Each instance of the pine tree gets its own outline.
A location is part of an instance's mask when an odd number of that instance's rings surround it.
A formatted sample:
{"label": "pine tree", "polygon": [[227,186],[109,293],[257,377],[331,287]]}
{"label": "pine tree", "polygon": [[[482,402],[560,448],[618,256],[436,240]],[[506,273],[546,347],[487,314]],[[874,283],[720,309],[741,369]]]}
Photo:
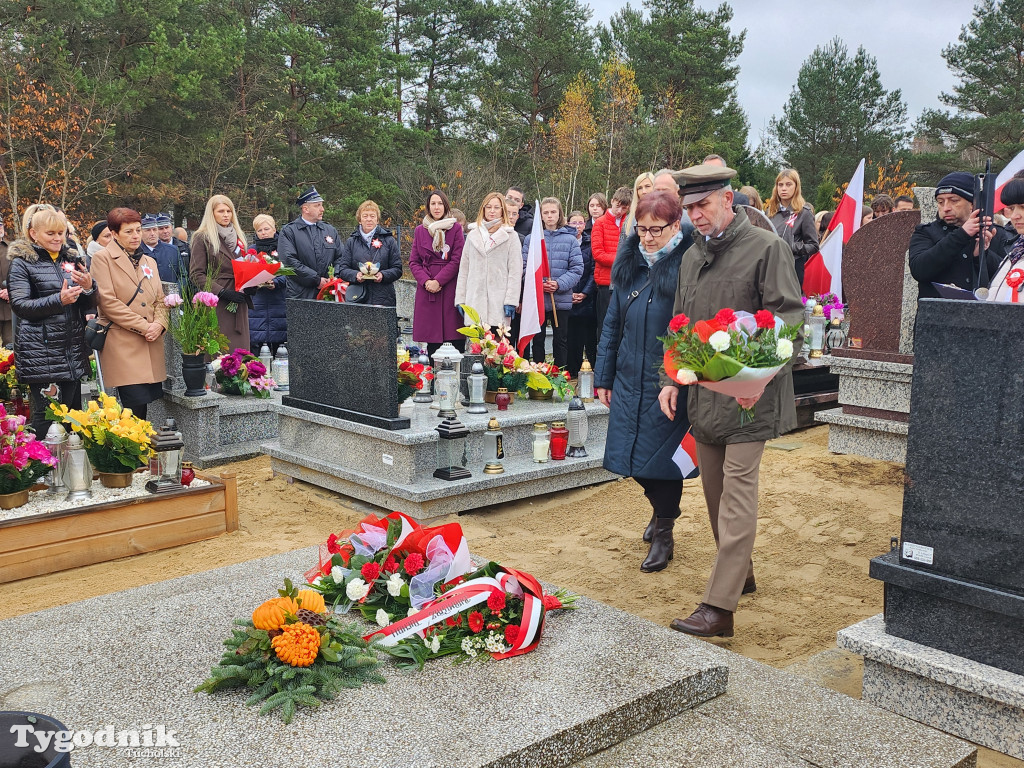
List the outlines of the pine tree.
{"label": "pine tree", "polygon": [[974,16],[959,36],[959,42],[950,45],[942,52],[949,68],[960,79],[951,94],[944,93],[938,98],[956,112],[928,110],[922,115],[920,126],[927,137],[934,139],[958,153],[974,150],[979,159],[988,155],[1004,164],[1024,148],[1024,19],[1024,0],[984,0],[975,7]]}
{"label": "pine tree", "polygon": [[837,178],[849,178],[861,158],[871,155],[878,157],[888,156],[905,144],[909,134],[906,129],[907,112],[900,90],[886,91],[882,85],[875,59],[861,46],[852,58],[843,42],[837,37],[823,47],[818,47],[801,66],[796,84],[780,118],[773,118],[769,130],[777,141],[780,155],[776,160],[800,171],[805,189],[816,188],[829,168]]}

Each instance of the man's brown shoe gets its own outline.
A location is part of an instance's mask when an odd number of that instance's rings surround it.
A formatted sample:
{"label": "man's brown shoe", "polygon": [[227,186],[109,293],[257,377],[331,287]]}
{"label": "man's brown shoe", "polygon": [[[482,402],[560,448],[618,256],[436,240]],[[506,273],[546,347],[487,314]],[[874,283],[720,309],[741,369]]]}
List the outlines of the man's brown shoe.
{"label": "man's brown shoe", "polygon": [[741,594],[748,594],[756,592],[756,582],[755,577],[752,575],[746,579],[743,586]]}
{"label": "man's brown shoe", "polygon": [[734,633],[733,613],[707,604],[701,603],[693,614],[685,620],[675,619],[669,624],[672,629],[700,637],[732,637]]}

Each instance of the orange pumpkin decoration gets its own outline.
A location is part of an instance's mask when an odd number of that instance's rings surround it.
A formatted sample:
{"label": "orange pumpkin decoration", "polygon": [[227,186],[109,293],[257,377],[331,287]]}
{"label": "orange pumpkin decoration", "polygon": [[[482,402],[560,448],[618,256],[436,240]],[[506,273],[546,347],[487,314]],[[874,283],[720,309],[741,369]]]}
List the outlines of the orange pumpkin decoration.
{"label": "orange pumpkin decoration", "polygon": [[301,667],[307,667],[313,664],[318,654],[321,641],[320,633],[308,624],[298,622],[284,626],[282,634],[272,638],[272,646],[278,658],[283,662],[292,666]]}
{"label": "orange pumpkin decoration", "polygon": [[324,613],[326,610],[325,600],[322,594],[316,591],[307,589],[298,590],[297,599],[299,607],[318,613]]}
{"label": "orange pumpkin decoration", "polygon": [[278,597],[266,601],[254,610],[252,617],[254,627],[269,631],[281,629],[285,624],[286,613],[296,614],[299,608],[294,599],[284,597]]}

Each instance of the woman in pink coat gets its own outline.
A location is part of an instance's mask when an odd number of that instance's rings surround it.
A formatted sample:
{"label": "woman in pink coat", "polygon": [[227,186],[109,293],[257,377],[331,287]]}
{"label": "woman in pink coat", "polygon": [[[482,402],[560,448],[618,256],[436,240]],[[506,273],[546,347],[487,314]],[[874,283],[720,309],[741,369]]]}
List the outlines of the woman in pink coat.
{"label": "woman in pink coat", "polygon": [[464,242],[463,230],[452,215],[449,202],[444,192],[432,191],[428,197],[423,223],[416,228],[410,256],[410,269],[417,282],[413,322],[413,336],[416,341],[427,344],[428,355],[432,355],[445,341],[451,342],[460,352],[465,350],[465,337],[458,333],[458,328],[463,327],[464,323],[455,303],[456,285]]}

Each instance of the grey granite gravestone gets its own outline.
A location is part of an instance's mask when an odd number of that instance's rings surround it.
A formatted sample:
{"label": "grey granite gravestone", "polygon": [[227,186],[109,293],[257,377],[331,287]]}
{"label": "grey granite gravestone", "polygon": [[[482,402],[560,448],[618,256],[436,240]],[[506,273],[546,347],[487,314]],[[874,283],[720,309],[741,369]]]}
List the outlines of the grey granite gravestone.
{"label": "grey granite gravestone", "polygon": [[1024,636],[1024,508],[1021,473],[1024,462],[1024,423],[1021,416],[1024,388],[1019,362],[1024,356],[1024,308],[1020,305],[927,299],[920,302],[915,337],[915,359],[900,547],[872,561],[870,575],[885,582],[885,625],[890,634],[1019,674],[1024,674],[1024,656],[1019,639]]}
{"label": "grey granite gravestone", "polygon": [[287,299],[287,308],[290,392],[281,399],[283,405],[390,430],[409,428],[410,419],[399,416],[396,341],[399,335],[395,308],[298,299]]}

